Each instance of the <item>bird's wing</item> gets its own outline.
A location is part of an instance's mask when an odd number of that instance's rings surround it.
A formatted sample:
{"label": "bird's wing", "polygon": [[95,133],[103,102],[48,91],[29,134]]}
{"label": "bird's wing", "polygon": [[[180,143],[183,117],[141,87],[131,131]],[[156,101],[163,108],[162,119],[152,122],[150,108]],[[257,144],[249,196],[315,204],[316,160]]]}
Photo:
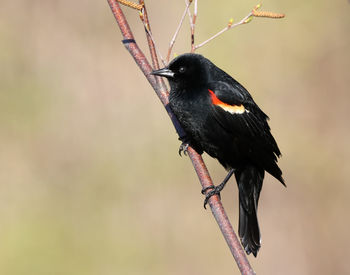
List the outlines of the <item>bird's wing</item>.
{"label": "bird's wing", "polygon": [[276,143],[270,132],[270,128],[267,122],[268,118],[266,114],[258,107],[248,92],[237,82],[229,83],[218,81],[220,82],[210,83],[208,90],[214,117],[219,124],[228,132],[235,136],[238,136],[248,141],[252,141],[257,142],[268,150],[274,152],[278,156],[281,154]]}

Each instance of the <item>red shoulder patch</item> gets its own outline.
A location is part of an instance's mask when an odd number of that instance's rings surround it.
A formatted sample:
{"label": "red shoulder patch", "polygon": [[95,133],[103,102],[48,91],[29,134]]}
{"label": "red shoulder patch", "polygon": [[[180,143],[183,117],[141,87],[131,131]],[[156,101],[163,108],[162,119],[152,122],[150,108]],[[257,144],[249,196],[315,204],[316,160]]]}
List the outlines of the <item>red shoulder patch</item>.
{"label": "red shoulder patch", "polygon": [[242,114],[247,111],[243,105],[233,105],[227,104],[218,99],[214,92],[212,90],[208,89],[208,90],[210,94],[212,103],[215,105],[232,114]]}

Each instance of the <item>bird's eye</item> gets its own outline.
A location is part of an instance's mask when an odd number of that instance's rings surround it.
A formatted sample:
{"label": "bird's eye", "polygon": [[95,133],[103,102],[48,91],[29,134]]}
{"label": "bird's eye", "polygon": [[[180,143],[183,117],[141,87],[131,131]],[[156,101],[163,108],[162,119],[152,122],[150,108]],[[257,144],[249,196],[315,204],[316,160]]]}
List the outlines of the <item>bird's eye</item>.
{"label": "bird's eye", "polygon": [[180,72],[178,73],[183,73],[187,70],[186,69],[185,67],[180,67],[178,71]]}

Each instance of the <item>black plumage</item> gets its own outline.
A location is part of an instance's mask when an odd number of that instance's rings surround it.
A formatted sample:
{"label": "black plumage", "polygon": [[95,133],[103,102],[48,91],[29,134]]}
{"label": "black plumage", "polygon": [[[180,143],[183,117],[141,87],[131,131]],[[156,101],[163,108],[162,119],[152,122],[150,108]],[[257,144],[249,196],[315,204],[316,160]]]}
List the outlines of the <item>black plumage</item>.
{"label": "black plumage", "polygon": [[[277,164],[277,159],[281,154],[267,122],[268,116],[260,109],[246,89],[234,79],[203,56],[196,54],[184,54],[174,59],[167,67],[153,72],[154,75],[162,76],[167,78],[171,87],[169,101],[170,107],[180,122],[186,133],[181,150],[187,142],[200,154],[204,152],[215,158],[230,172],[229,176],[234,173],[239,189],[239,234],[243,246],[248,255],[252,253],[256,256],[260,246],[260,232],[257,217],[257,210],[259,197],[263,182],[265,170],[284,184],[281,171]],[[207,194],[205,204],[211,195],[219,193],[225,185],[227,180],[225,181]]]}

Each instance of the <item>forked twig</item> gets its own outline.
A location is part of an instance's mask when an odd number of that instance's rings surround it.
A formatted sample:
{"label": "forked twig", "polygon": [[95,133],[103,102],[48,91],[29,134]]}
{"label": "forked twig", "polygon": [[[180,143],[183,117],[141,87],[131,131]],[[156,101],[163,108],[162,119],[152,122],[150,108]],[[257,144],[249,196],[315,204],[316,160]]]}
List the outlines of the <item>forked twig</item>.
{"label": "forked twig", "polygon": [[[192,17],[190,9],[187,10],[189,21],[191,29],[192,27]],[[187,5],[189,1],[187,0],[185,0],[185,4]]]}
{"label": "forked twig", "polygon": [[[149,74],[152,72],[152,68],[147,60],[145,56],[136,43],[130,28],[117,0],[107,0],[123,36],[123,43],[138,65],[164,105],[180,137],[183,136],[184,132],[178,121],[168,106],[168,93],[164,91],[164,86],[160,85],[154,76]],[[214,195],[209,199],[209,203],[212,212],[218,224],[236,262],[242,274],[247,275],[251,275],[255,274],[249,263],[237,237],[233,230],[232,226],[229,221],[218,195]],[[192,162],[200,181],[202,188],[205,188],[213,185],[211,178],[201,156],[193,149],[189,146],[188,150],[188,154]],[[150,49],[153,54],[151,54],[153,63],[157,63],[156,59],[157,57],[154,49]],[[153,42],[150,38],[148,41],[150,48],[154,47]]]}
{"label": "forked twig", "polygon": [[237,23],[233,24],[233,20],[231,19],[226,27],[208,39],[201,43],[195,46],[194,45],[194,50],[196,50],[201,47],[208,43],[209,42],[213,40],[225,32],[231,29],[240,25],[245,24],[250,22],[249,18],[251,18],[252,14],[252,12],[251,12],[247,15]]}
{"label": "forked twig", "polygon": [[[159,69],[159,64],[157,55],[157,53],[160,58],[162,62],[163,66],[165,66],[165,62],[157,47],[152,35],[147,10],[145,5],[144,0],[139,0],[140,5],[142,6],[142,10],[139,12],[140,18],[142,22],[144,25],[147,39],[151,56],[152,64],[154,69]],[[168,92],[163,78],[157,78],[156,80],[159,86],[161,87],[160,92],[164,94],[164,98],[168,96]]]}
{"label": "forked twig", "polygon": [[167,58],[166,60],[168,64],[170,59],[172,49],[173,49],[174,44],[179,32],[182,25],[185,17],[187,13],[192,2],[192,0],[188,2],[186,0],[186,6],[183,14],[181,18],[178,26],[170,42],[168,50]]}
{"label": "forked twig", "polygon": [[222,34],[227,31],[241,25],[249,23],[254,18],[252,17],[257,17],[278,18],[282,18],[286,15],[280,13],[276,13],[263,11],[258,11],[258,10],[261,6],[261,4],[258,4],[244,17],[238,22],[234,24],[233,23],[233,19],[231,19],[226,27],[208,39],[201,43],[195,46],[192,45],[191,50],[193,52],[198,49]]}
{"label": "forked twig", "polygon": [[[140,18],[143,24],[147,35],[147,39],[150,40],[148,39],[152,40],[152,47],[150,48],[151,52],[151,55],[155,56],[158,55],[162,62],[163,66],[166,66],[166,63],[159,50],[156,45],[155,41],[152,34],[150,26],[147,11],[144,2],[144,0],[141,0],[139,1],[142,6],[142,8],[139,14],[140,16]],[[153,67],[158,69],[159,67],[159,65],[157,65],[154,63],[153,62]],[[157,60],[156,63],[158,63],[158,59],[157,58],[151,59],[153,60]],[[152,53],[153,49],[156,52]]]}

